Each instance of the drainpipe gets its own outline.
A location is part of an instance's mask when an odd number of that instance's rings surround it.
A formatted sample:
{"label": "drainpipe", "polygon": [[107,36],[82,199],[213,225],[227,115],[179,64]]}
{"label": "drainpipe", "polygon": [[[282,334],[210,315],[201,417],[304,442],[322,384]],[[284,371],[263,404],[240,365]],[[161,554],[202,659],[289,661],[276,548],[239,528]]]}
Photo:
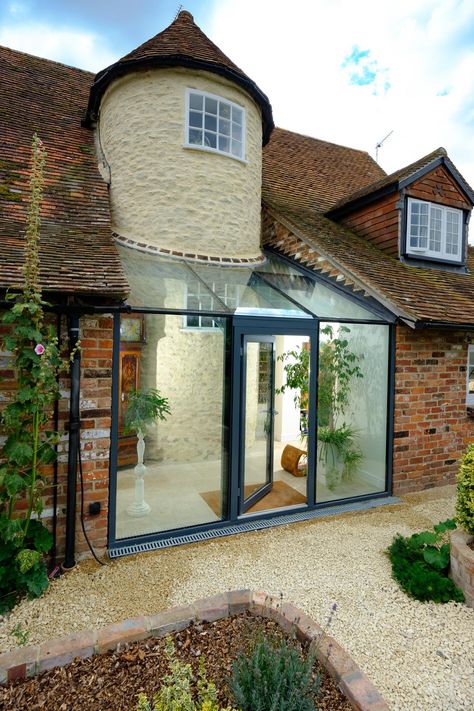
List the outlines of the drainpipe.
{"label": "drainpipe", "polygon": [[80,350],[75,348],[79,337],[79,324],[80,318],[77,313],[72,313],[69,318],[68,325],[69,342],[71,351],[75,351],[70,367],[70,396],[69,419],[69,436],[66,509],[66,531],[65,558],[62,566],[63,570],[73,569],[76,564],[75,557],[76,492],[77,474],[77,459],[80,443],[80,369],[81,363]]}

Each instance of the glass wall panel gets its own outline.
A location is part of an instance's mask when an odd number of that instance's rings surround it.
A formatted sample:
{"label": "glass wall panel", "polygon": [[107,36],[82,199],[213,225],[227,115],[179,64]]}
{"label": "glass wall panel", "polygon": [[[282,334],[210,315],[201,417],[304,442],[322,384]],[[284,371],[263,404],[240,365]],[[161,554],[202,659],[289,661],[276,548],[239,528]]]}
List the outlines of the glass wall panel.
{"label": "glass wall panel", "polygon": [[366,320],[380,320],[381,318],[338,291],[325,286],[310,275],[302,272],[285,261],[271,254],[266,264],[257,268],[267,282],[278,288],[314,314],[322,318],[342,318]]}
{"label": "glass wall panel", "polygon": [[[214,328],[187,328],[182,315],[132,314],[122,315],[121,322],[119,397],[119,428],[116,506],[116,539],[120,539],[217,521],[227,516],[227,455],[224,450],[225,350],[227,320],[214,318]],[[161,409],[161,415],[155,416],[160,409],[157,390],[160,398],[166,398],[167,407]]]}
{"label": "glass wall panel", "polygon": [[386,439],[387,415],[389,327],[384,325],[340,324],[332,322],[320,324],[318,403],[317,482],[316,502],[341,499],[384,491],[386,478]]}

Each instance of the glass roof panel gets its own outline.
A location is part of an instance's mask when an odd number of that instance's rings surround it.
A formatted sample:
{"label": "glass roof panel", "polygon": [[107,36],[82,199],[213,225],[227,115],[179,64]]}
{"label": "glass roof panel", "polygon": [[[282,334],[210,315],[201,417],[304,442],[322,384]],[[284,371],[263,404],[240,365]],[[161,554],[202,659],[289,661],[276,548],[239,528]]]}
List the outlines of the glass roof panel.
{"label": "glass roof panel", "polygon": [[311,312],[319,317],[336,319],[341,318],[367,320],[380,320],[382,317],[375,314],[338,291],[326,286],[306,272],[301,271],[276,255],[269,255],[268,261],[262,266],[257,268],[263,279],[279,289]]}
{"label": "glass roof panel", "polygon": [[275,255],[269,255],[266,263],[255,267],[208,265],[175,260],[117,245],[118,250],[131,290],[128,302],[131,306],[185,310],[211,311],[268,316],[285,316],[308,317],[312,314],[324,319],[335,320],[340,319],[377,320],[381,318],[335,289],[325,286],[317,278]]}
{"label": "glass roof panel", "polygon": [[220,299],[233,311],[237,313],[283,316],[310,316],[305,310],[291,300],[276,287],[264,280],[254,267],[223,267],[192,264],[191,268]]}
{"label": "glass roof panel", "polygon": [[206,310],[228,312],[228,310],[220,300],[215,298],[207,288],[192,271],[184,261],[172,260],[119,245],[116,246],[118,250],[125,274],[131,288],[131,292],[128,301],[132,306],[158,308]]}

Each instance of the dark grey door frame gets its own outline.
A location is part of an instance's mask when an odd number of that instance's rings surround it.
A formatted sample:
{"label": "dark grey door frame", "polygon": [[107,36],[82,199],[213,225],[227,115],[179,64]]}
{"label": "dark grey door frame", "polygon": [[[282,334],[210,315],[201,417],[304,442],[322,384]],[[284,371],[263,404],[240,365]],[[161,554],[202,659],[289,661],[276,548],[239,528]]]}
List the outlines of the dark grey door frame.
{"label": "dark grey door frame", "polygon": [[[231,427],[231,450],[229,500],[230,521],[237,522],[241,516],[239,490],[242,481],[243,467],[242,421],[245,397],[243,391],[246,376],[243,372],[245,337],[252,336],[268,337],[282,335],[302,335],[310,337],[310,372],[308,438],[307,506],[311,507],[315,505],[316,479],[316,444],[317,430],[316,414],[319,326],[318,320],[311,318],[238,317],[234,317],[233,330]],[[263,514],[256,513],[257,518]],[[245,514],[246,518],[253,514]]]}

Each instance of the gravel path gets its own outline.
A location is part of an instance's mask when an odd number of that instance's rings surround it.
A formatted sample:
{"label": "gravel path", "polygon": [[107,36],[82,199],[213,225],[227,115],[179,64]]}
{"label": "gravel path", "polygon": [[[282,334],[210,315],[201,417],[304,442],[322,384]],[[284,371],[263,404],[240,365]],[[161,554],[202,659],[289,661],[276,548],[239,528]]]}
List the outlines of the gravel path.
{"label": "gravel path", "polygon": [[330,632],[370,677],[394,711],[455,711],[474,708],[474,611],[461,604],[419,603],[406,597],[391,578],[389,561],[383,553],[397,532],[407,535],[453,515],[455,487],[445,487],[420,494],[406,496],[402,504],[277,528],[118,560],[103,568],[89,561],[82,563],[76,570],[54,582],[43,599],[21,603],[0,627],[0,652],[13,647],[17,643],[10,633],[15,627],[28,633],[28,642],[33,643],[95,625],[99,626],[143,613],[152,613],[173,605],[191,603],[194,599],[231,589],[252,588],[278,595],[304,609],[319,622],[324,622],[332,602],[337,601],[338,611]]}

